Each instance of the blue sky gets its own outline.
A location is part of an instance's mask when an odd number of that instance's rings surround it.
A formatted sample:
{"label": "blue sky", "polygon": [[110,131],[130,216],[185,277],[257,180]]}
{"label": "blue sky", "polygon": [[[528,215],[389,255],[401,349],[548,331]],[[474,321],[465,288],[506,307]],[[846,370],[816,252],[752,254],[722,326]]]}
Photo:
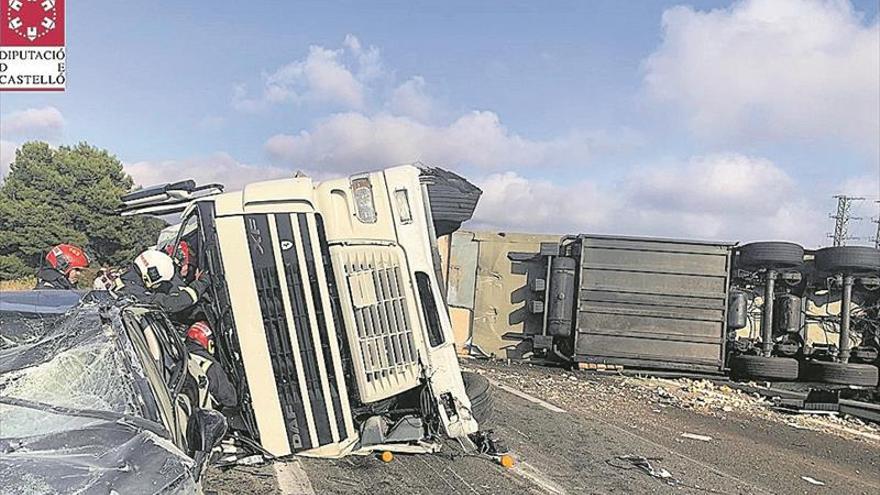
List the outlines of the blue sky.
{"label": "blue sky", "polygon": [[[754,0],[739,2],[584,1],[564,2],[148,2],[95,0],[67,5],[68,80],[66,93],[0,94],[0,173],[19,143],[38,137],[59,145],[84,140],[115,152],[139,182],[157,182],[190,176],[238,185],[254,179],[284,176],[300,168],[320,178],[417,160],[460,170],[486,191],[473,227],[525,231],[622,233],[740,240],[786,238],[814,246],[824,243],[835,192],[880,197],[880,34],[876,1]],[[870,223],[853,226],[862,238],[873,233]],[[865,216],[878,215],[866,200],[861,209]]]}

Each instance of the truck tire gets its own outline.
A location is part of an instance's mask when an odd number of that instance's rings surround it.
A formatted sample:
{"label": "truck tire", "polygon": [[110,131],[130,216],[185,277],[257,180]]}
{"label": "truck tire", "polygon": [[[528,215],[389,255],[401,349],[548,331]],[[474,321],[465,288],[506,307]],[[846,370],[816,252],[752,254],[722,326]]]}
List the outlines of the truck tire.
{"label": "truck tire", "polygon": [[815,254],[815,261],[818,268],[822,271],[828,273],[852,273],[875,272],[880,271],[880,250],[866,246],[837,246],[835,247],[829,247],[818,250]]}
{"label": "truck tire", "polygon": [[739,255],[738,262],[740,266],[754,268],[791,268],[803,265],[804,261],[804,248],[800,245],[788,242],[756,242],[754,243],[746,244],[738,248]]}
{"label": "truck tire", "polygon": [[853,385],[858,386],[873,387],[878,384],[878,367],[868,364],[846,363],[842,363],[818,361],[813,361],[806,364],[803,378],[809,381],[842,385]]}
{"label": "truck tire", "polygon": [[491,387],[488,379],[476,373],[470,372],[462,372],[462,376],[466,393],[471,403],[471,411],[474,418],[481,424],[485,421],[491,419],[494,407],[494,400]]}
{"label": "truck tire", "polygon": [[729,364],[732,378],[737,379],[752,379],[782,381],[793,381],[798,379],[799,364],[797,360],[793,358],[776,357],[774,356],[769,357],[750,355],[738,355],[732,357]]}

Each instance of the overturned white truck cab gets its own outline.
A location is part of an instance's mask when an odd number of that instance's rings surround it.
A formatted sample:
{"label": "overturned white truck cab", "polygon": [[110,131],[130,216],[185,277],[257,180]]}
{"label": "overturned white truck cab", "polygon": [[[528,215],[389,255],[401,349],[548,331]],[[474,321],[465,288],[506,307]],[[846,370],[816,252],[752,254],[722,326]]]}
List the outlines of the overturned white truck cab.
{"label": "overturned white truck cab", "polygon": [[481,191],[451,172],[406,165],[323,182],[300,177],[247,184],[241,191],[221,193],[222,185],[196,186],[190,181],[141,190],[124,197],[123,214],[182,212],[176,246],[186,240],[197,267],[209,274],[211,288],[201,308],[215,332],[218,358],[238,389],[240,402],[236,411],[225,411],[232,425],[275,457],[293,454],[337,456],[359,451],[382,450],[419,452],[434,450],[441,435],[466,441],[478,430],[458,363],[438,270],[436,236],[450,233],[471,216]]}

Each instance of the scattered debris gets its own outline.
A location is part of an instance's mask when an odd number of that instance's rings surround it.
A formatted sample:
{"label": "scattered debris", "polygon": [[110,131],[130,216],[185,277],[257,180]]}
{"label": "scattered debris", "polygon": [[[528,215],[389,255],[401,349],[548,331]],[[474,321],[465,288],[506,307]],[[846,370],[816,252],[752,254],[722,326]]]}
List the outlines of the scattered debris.
{"label": "scattered debris", "polygon": [[237,460],[236,464],[243,466],[254,465],[260,464],[265,462],[266,460],[261,454],[256,454],[246,457]]}
{"label": "scattered debris", "polygon": [[709,442],[713,440],[713,438],[709,436],[690,433],[685,432],[680,435],[681,437],[705,442]]}
{"label": "scattered debris", "polygon": [[838,411],[828,411],[808,409],[792,409],[786,406],[778,406],[773,409],[784,413],[795,414],[810,415],[819,416],[834,416],[838,415]]}
{"label": "scattered debris", "polygon": [[[666,483],[673,486],[679,483],[672,475],[669,471],[661,467],[658,468],[653,466],[650,461],[662,461],[662,458],[649,458],[637,455],[622,455],[616,457],[617,460],[624,461],[641,470],[653,477],[663,480]],[[613,462],[607,462],[610,466],[625,469],[633,469],[621,466]]]}
{"label": "scattered debris", "polygon": [[820,486],[825,486],[825,483],[808,476],[801,476],[801,479],[813,485]]}
{"label": "scattered debris", "polygon": [[581,370],[602,371],[622,371],[624,366],[619,365],[600,363],[577,363],[577,368]]}
{"label": "scattered debris", "polygon": [[775,402],[774,409],[783,412],[797,414],[828,415],[837,415],[839,410],[839,391],[811,390],[805,399],[780,399]]}
{"label": "scattered debris", "polygon": [[553,404],[578,404],[575,408],[606,412],[610,403],[618,404],[623,400],[646,405],[654,414],[662,414],[671,408],[686,409],[723,419],[733,415],[751,418],[759,418],[794,428],[825,433],[880,444],[880,425],[861,421],[844,414],[834,416],[800,415],[793,416],[774,410],[775,401],[755,392],[732,387],[722,382],[714,382],[707,379],[674,379],[627,375],[614,375],[581,371],[576,373],[577,381],[569,380],[570,373],[515,363],[496,363],[488,367],[476,360],[467,365],[477,369],[489,378]]}

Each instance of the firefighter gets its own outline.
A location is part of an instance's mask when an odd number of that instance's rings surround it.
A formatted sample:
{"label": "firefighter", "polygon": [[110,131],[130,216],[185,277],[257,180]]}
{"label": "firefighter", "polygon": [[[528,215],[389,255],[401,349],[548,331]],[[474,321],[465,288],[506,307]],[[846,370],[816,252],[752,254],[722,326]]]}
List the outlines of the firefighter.
{"label": "firefighter", "polygon": [[170,314],[178,313],[191,308],[198,302],[208,287],[207,275],[198,271],[191,283],[185,284],[176,274],[175,265],[171,257],[161,251],[149,249],[137,256],[131,266],[117,278],[114,293],[119,296],[135,298],[139,302],[156,305]]}
{"label": "firefighter", "polygon": [[93,283],[93,290],[100,291],[108,291],[114,289],[116,276],[109,267],[104,267],[99,270]]}
{"label": "firefighter", "polygon": [[205,321],[199,321],[190,326],[187,331],[185,344],[188,355],[188,371],[189,375],[184,385],[184,391],[187,395],[191,404],[197,408],[227,409],[237,406],[237,393],[226,373],[214,358],[214,341],[211,328]]}
{"label": "firefighter", "polygon": [[180,275],[186,282],[190,282],[195,278],[196,270],[191,254],[191,251],[188,243],[182,240],[177,245],[178,248],[175,252],[175,245],[171,244],[165,247],[164,250],[169,256],[172,256],[173,260],[177,266]]}
{"label": "firefighter", "polygon": [[50,289],[71,290],[75,289],[82,270],[89,266],[89,259],[85,252],[77,246],[70,244],[60,244],[53,247],[44,258],[49,266],[40,269],[37,274],[37,283],[34,289]]}

